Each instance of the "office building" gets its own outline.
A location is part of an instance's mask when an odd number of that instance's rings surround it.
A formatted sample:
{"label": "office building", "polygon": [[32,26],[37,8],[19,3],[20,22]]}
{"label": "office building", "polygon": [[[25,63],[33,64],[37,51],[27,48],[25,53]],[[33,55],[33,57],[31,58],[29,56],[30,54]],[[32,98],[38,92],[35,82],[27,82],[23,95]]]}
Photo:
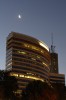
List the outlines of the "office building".
{"label": "office building", "polygon": [[58,75],[58,55],[55,51],[55,47],[53,43],[53,33],[52,35],[52,39],[51,37],[52,41],[52,44],[50,50],[51,61],[50,68],[50,73],[57,73]]}
{"label": "office building", "polygon": [[41,41],[37,40],[37,39],[30,36],[29,36],[22,34],[14,32],[12,32],[8,35],[6,45],[6,70],[9,71],[10,71],[10,75],[15,76],[17,78],[19,86],[19,90],[20,90],[24,89],[26,85],[29,81],[36,80],[47,81],[48,83],[49,79],[50,63],[50,54],[49,49],[47,45]]}

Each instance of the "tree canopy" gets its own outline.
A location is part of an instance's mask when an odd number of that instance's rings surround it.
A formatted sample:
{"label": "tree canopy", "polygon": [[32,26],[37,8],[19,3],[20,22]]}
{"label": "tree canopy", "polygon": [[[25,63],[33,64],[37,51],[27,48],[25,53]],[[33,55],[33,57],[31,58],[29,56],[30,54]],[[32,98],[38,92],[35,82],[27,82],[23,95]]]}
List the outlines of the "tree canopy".
{"label": "tree canopy", "polygon": [[[55,89],[49,84],[45,82],[39,81],[40,80],[36,81],[33,81],[28,84],[25,89],[22,93],[22,100],[59,100],[57,98],[56,92],[55,94]],[[52,99],[52,98],[53,98],[54,99]]]}
{"label": "tree canopy", "polygon": [[[9,76],[8,74],[9,73],[3,70],[0,70],[0,87],[2,87],[2,88],[4,92],[3,91],[5,98],[6,98],[12,100],[16,100],[14,99],[15,97],[15,91],[17,91],[18,87],[17,83],[17,79],[13,76]],[[5,99],[5,100],[6,100],[7,99]]]}

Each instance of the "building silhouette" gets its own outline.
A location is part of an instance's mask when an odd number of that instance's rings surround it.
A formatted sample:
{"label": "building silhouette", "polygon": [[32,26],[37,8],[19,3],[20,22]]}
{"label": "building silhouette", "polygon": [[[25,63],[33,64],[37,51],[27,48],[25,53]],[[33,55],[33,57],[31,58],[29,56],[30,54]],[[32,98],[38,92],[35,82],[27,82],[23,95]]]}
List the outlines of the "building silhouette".
{"label": "building silhouette", "polygon": [[53,38],[54,40],[53,36],[53,32],[51,35],[51,40],[52,44],[50,50],[51,61],[50,68],[50,72],[53,73],[57,73],[58,75],[58,53],[55,52],[55,48]]}
{"label": "building silhouette", "polygon": [[50,51],[50,59],[51,57],[50,70],[49,79],[51,84],[61,84],[62,88],[65,84],[65,75],[64,74],[60,74],[59,72],[58,61],[58,53],[55,52],[55,47],[53,43],[53,36],[52,39],[52,43]]}
{"label": "building silhouette", "polygon": [[58,73],[58,55],[59,54],[55,53],[55,46],[51,45],[51,49],[50,54],[51,58],[50,71],[52,73]]}
{"label": "building silhouette", "polygon": [[23,90],[29,81],[35,80],[39,80],[49,82],[49,78],[50,66],[50,54],[48,46],[44,43],[43,42],[36,39],[32,37],[22,34],[14,32],[12,32],[8,35],[6,45],[6,70],[9,71],[9,72],[11,76],[15,76],[16,77],[18,82],[19,90],[18,92],[22,92],[20,91]]}

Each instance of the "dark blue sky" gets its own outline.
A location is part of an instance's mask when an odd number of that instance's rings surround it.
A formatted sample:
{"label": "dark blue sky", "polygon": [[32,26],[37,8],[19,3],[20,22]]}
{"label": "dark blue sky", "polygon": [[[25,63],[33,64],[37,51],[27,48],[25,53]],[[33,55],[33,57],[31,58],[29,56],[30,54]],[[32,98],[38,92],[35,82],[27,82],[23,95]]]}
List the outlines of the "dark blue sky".
{"label": "dark blue sky", "polygon": [[[0,69],[4,69],[5,68],[6,52],[6,38],[11,31],[19,32],[25,34],[32,36],[36,38],[45,42],[48,46],[49,48],[51,45],[51,33],[53,33],[54,39],[54,44],[56,47],[55,49],[58,54],[59,64],[59,73],[61,73],[66,74],[66,0],[0,0]],[[20,19],[17,18],[18,14],[21,14],[22,18]]]}

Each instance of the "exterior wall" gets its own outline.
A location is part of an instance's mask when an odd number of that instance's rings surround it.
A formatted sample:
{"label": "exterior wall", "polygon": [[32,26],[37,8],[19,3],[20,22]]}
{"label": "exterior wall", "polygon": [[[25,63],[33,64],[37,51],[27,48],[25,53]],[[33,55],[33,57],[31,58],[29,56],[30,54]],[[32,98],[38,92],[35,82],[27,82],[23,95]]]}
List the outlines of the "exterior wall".
{"label": "exterior wall", "polygon": [[50,83],[52,83],[55,84],[53,83],[65,85],[65,76],[66,75],[62,74],[50,73],[49,75]]}
{"label": "exterior wall", "polygon": [[57,73],[58,75],[58,54],[56,53],[50,53],[51,59],[50,72],[53,73]]}
{"label": "exterior wall", "polygon": [[48,81],[49,77],[49,73],[50,69],[49,67],[50,63],[50,56],[49,49],[46,44],[34,38],[23,34],[12,32],[11,32],[7,38],[6,47],[6,70],[11,71],[10,74],[11,75],[15,76],[17,78],[19,86],[20,89],[24,89],[25,86],[29,81],[34,80]]}

